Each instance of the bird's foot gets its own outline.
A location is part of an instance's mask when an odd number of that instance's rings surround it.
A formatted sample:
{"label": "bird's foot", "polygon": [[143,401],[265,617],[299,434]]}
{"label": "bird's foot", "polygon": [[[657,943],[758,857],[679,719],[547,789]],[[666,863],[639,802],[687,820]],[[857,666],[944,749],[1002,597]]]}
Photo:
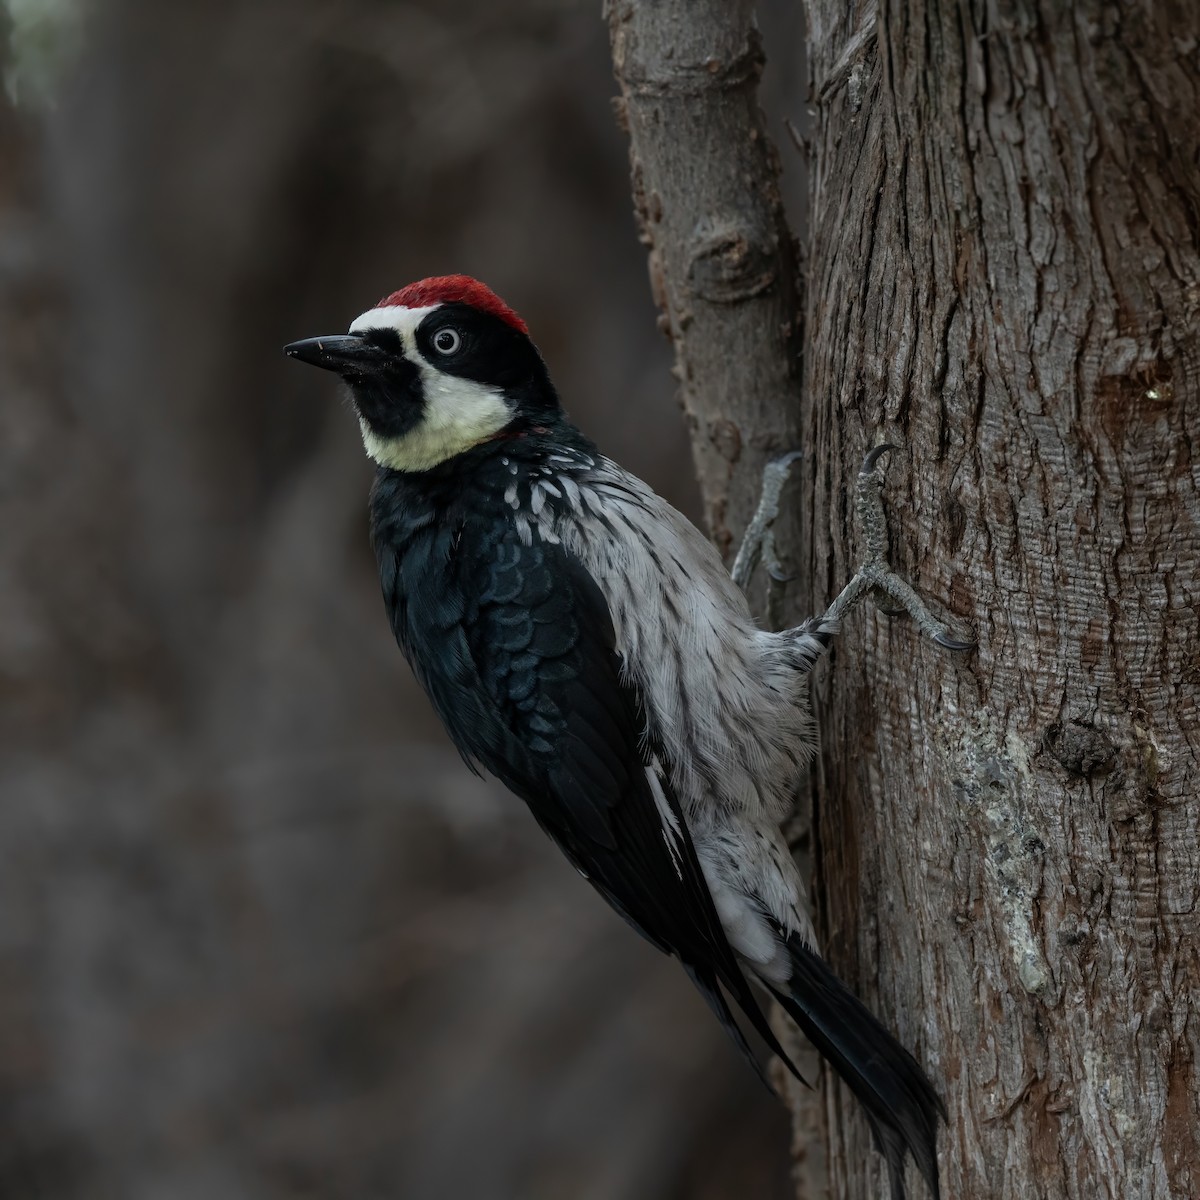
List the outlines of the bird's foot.
{"label": "bird's foot", "polygon": [[759,503],[744,534],[731,571],[732,579],[742,591],[746,591],[756,566],[761,562],[767,572],[766,619],[770,628],[777,628],[781,622],[781,612],[784,586],[790,579],[779,561],[774,531],[774,525],[779,513],[781,493],[794,463],[803,457],[798,450],[772,460],[765,466]]}
{"label": "bird's foot", "polygon": [[777,584],[787,583],[789,577],[784,573],[778,558],[773,527],[779,513],[780,496],[793,464],[802,457],[801,452],[795,451],[772,460],[765,466],[759,503],[746,529],[731,570],[734,581],[744,592],[757,565],[762,562],[770,578]]}
{"label": "bird's foot", "polygon": [[926,635],[943,648],[962,651],[971,649],[975,644],[973,639],[958,636],[948,625],[936,619],[912,585],[893,571],[887,563],[887,526],[882,499],[884,475],[880,459],[895,446],[884,444],[873,449],[866,457],[857,479],[857,508],[866,543],[866,557],[850,581],[825,612],[824,620],[838,622],[869,594],[884,613],[894,614],[906,611]]}

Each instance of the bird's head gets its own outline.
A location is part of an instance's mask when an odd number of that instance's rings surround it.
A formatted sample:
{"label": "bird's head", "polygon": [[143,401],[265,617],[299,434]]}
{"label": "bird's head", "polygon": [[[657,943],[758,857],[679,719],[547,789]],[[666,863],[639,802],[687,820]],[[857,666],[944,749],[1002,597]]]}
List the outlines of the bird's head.
{"label": "bird's head", "polygon": [[466,275],[427,278],[392,293],[351,322],[348,334],[309,338],[286,345],[285,354],[339,374],[349,386],[368,455],[381,465],[403,471],[425,471],[488,440],[532,426],[558,408],[557,398],[545,367],[522,319],[485,285]]}

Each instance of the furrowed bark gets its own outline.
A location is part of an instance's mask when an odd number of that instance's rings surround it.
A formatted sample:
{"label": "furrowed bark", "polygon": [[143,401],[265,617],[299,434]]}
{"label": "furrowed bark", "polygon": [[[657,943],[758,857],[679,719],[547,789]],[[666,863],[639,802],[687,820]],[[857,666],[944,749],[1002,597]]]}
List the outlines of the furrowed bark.
{"label": "furrowed bark", "polygon": [[[842,5],[810,0],[812,93],[818,102],[812,198],[807,394],[839,400],[806,413],[806,447],[834,470],[812,489],[804,538],[813,606],[819,606],[855,562],[839,482],[850,477],[865,447],[885,437],[905,446],[888,488],[895,563],[978,629],[979,653],[963,660],[922,645],[910,625],[863,614],[845,630],[824,716],[820,835],[821,882],[834,961],[869,993],[944,1086],[952,1117],[941,1143],[948,1196],[1177,1198],[1200,1194],[1196,915],[1200,884],[1197,601],[1200,597],[1200,337],[1197,10],[1187,5],[889,3],[845,23]],[[850,1196],[870,1195],[868,1137],[843,1096],[830,1147],[835,1185]]]}
{"label": "furrowed bark", "polygon": [[[1191,4],[857,2],[808,0],[813,137],[803,404],[785,400],[783,422],[800,417],[805,463],[797,549],[805,566],[793,616],[821,610],[855,568],[858,543],[848,485],[870,445],[896,441],[887,494],[894,565],[979,636],[977,653],[956,658],[922,642],[910,623],[865,611],[849,619],[817,698],[824,746],[813,779],[819,920],[829,959],[927,1067],[951,1109],[940,1143],[944,1197],[1187,1197],[1200,1194],[1200,1124],[1197,915],[1200,892],[1200,638],[1200,335],[1200,18]],[[729,178],[755,138],[745,123],[739,146],[691,136],[696,102],[624,83],[629,63],[703,62],[696,45],[733,45],[749,6],[611,5],[614,41],[656,272],[673,331],[687,310],[688,238],[707,206],[707,180]],[[696,456],[719,534],[749,512],[749,491],[714,490],[710,427],[732,403],[747,442],[754,433],[738,392],[709,385],[704,347],[727,346],[721,377],[760,370],[723,331],[718,310],[701,347],[675,333],[687,406],[702,415]],[[879,1196],[882,1166],[850,1095],[835,1086],[827,1093],[829,1188],[837,1196]]]}

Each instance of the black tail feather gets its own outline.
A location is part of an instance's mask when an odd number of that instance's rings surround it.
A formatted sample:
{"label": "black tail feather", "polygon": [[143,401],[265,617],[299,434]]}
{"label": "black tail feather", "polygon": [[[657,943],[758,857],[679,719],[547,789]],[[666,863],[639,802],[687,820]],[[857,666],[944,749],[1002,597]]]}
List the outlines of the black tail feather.
{"label": "black tail feather", "polygon": [[[775,1094],[775,1089],[768,1078],[764,1067],[752,1050],[741,1028],[732,1014],[715,975],[711,970],[683,962],[684,967],[693,983],[701,993],[716,1017],[768,1090]],[[768,1047],[800,1082],[806,1082],[779,1043],[748,985],[743,978],[733,997]]]}
{"label": "black tail feather", "polygon": [[813,1044],[831,1064],[863,1106],[877,1146],[887,1160],[893,1200],[905,1200],[903,1173],[905,1151],[911,1153],[935,1200],[939,1197],[936,1151],[937,1119],[946,1117],[945,1108],[919,1064],[814,951],[794,935],[788,941],[793,967],[789,993],[775,992],[781,1004]]}

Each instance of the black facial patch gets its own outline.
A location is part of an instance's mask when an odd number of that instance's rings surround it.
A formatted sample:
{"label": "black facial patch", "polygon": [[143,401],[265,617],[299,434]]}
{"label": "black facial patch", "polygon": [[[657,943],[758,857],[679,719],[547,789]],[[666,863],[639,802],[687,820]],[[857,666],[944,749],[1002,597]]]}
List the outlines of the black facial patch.
{"label": "black facial patch", "polygon": [[352,391],[356,409],[377,436],[388,439],[398,438],[409,432],[420,423],[424,407],[424,395],[418,367],[404,356],[400,335],[393,330],[368,330],[364,335],[365,339],[389,353],[363,373],[344,376]]}
{"label": "black facial patch", "polygon": [[364,341],[388,353],[403,357],[404,351],[402,338],[396,329],[385,327],[376,327],[363,330],[358,334]]}
{"label": "black facial patch", "polygon": [[[449,303],[440,306],[424,318],[416,331],[416,342],[419,353],[431,366],[442,372],[498,388],[512,399],[528,401],[530,394],[550,387],[544,364],[528,337],[499,318],[462,303]],[[447,328],[458,335],[458,344],[450,354],[438,349],[439,340],[445,343],[453,339],[438,339],[438,334]]]}

